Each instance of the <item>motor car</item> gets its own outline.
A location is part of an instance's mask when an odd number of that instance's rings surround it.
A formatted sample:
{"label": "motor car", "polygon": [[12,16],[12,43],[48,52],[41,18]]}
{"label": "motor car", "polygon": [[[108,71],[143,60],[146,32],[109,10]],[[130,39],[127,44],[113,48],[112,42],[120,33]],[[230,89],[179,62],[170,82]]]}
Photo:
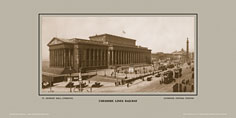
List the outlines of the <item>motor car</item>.
{"label": "motor car", "polygon": [[147,81],[151,81],[152,79],[152,77],[147,77]]}
{"label": "motor car", "polygon": [[74,83],[72,82],[70,82],[64,87],[69,88],[74,87]]}
{"label": "motor car", "polygon": [[166,66],[162,65],[158,67],[158,70],[163,70],[161,71],[167,70]]}
{"label": "motor car", "polygon": [[91,86],[94,87],[99,87],[103,86],[100,82],[96,82]]}
{"label": "motor car", "polygon": [[77,88],[81,88],[79,87],[84,88],[88,86],[86,83],[85,83],[81,83],[81,87],[80,84],[75,86]]}
{"label": "motor car", "polygon": [[156,77],[160,77],[161,74],[159,72],[154,76]]}
{"label": "motor car", "polygon": [[169,64],[168,63],[167,68],[174,68],[174,64]]}

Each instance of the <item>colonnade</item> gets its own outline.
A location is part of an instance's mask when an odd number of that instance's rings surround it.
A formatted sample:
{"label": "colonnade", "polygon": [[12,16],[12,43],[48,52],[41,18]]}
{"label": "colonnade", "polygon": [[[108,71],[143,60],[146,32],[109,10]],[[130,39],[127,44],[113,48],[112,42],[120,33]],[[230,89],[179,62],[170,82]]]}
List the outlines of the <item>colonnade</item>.
{"label": "colonnade", "polygon": [[65,67],[72,66],[73,64],[73,50],[71,49],[50,49],[50,55],[49,53],[50,57],[49,55],[50,61],[50,67]]}
{"label": "colonnade", "polygon": [[[86,67],[92,67],[111,66],[120,65],[131,64],[148,63],[148,59],[149,59],[148,55],[151,55],[147,53],[149,52],[139,51],[127,50],[110,50],[107,48],[87,48],[82,50],[85,50],[83,54],[79,54],[79,56],[74,59],[74,53],[73,49],[69,49],[63,48],[65,49],[50,49],[50,67],[67,67],[71,66],[74,67],[76,66],[73,64],[78,64],[78,63],[75,63],[74,60],[79,60],[79,63],[80,68],[81,66]],[[75,53],[78,52],[83,52],[78,49]]]}

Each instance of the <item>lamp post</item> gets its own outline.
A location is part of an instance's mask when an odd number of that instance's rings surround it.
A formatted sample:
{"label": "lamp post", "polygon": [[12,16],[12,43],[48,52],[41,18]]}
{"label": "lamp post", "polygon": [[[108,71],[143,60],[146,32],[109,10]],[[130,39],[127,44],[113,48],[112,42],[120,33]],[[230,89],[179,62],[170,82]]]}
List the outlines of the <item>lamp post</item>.
{"label": "lamp post", "polygon": [[125,77],[127,80],[128,76],[127,78],[128,71],[127,70],[125,71],[126,77]]}
{"label": "lamp post", "polygon": [[53,84],[53,77],[51,77],[50,80],[50,92],[53,92],[52,88]]}
{"label": "lamp post", "polygon": [[106,70],[105,68],[104,76],[106,76]]}
{"label": "lamp post", "polygon": [[81,93],[81,88],[82,88],[81,84],[82,78],[81,73],[81,69],[79,70],[79,74],[78,78],[80,87],[79,90]]}
{"label": "lamp post", "polygon": [[117,68],[116,66],[114,70],[115,76],[116,79],[116,72]]}
{"label": "lamp post", "polygon": [[155,71],[154,67],[154,63],[152,63],[153,73],[154,76],[154,71]]}
{"label": "lamp post", "polygon": [[[71,71],[72,70],[70,66],[69,71],[69,73],[70,77],[69,75],[70,79],[70,83],[72,83]],[[71,84],[70,88],[70,92],[72,92],[72,84]]]}
{"label": "lamp post", "polygon": [[[70,83],[72,83],[71,72],[70,74],[69,72],[70,77],[69,75],[70,81]],[[72,92],[72,84],[70,86],[70,92]]]}

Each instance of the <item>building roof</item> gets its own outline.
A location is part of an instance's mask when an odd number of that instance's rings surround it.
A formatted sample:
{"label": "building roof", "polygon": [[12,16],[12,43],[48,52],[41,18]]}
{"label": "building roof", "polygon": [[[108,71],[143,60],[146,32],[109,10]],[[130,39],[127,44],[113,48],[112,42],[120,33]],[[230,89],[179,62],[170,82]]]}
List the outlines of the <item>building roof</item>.
{"label": "building roof", "polygon": [[120,38],[129,39],[127,40],[132,40],[137,41],[134,39],[128,38],[115,35],[113,35],[105,33],[106,34],[103,34],[91,36],[89,38],[97,37],[104,36],[110,36]]}
{"label": "building roof", "polygon": [[[100,41],[90,40],[78,38],[67,39],[63,38],[53,37],[51,41],[47,44],[48,46],[60,44],[66,43],[69,44],[75,44],[79,43],[90,44],[98,45],[107,46],[113,45],[114,46],[121,46],[118,44],[109,44],[108,42],[104,42]],[[109,34],[103,34],[99,35],[92,36],[89,38],[94,37],[105,36],[109,36],[121,38],[130,40],[135,41],[136,41],[136,40],[128,38],[117,36]],[[124,47],[128,47],[141,49],[145,49],[150,50],[146,47],[139,46],[133,45],[135,46],[125,45],[121,45]]]}
{"label": "building roof", "polygon": [[47,44],[48,46],[53,45],[65,43],[73,44],[80,43],[90,44],[103,45],[108,45],[102,42],[96,41],[94,41],[85,39],[77,38],[67,39],[55,37]]}

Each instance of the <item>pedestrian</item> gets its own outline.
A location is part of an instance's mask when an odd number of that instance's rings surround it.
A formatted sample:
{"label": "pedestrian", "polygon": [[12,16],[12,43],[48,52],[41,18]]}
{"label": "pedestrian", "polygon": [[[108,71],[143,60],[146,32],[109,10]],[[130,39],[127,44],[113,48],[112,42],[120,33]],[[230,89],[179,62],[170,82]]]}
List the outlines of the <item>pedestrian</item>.
{"label": "pedestrian", "polygon": [[187,90],[186,84],[184,87],[184,92],[188,91]]}
{"label": "pedestrian", "polygon": [[183,84],[179,83],[179,92],[182,92],[182,85]]}
{"label": "pedestrian", "polygon": [[192,83],[192,87],[191,85],[192,88],[192,91],[194,91],[194,85]]}

